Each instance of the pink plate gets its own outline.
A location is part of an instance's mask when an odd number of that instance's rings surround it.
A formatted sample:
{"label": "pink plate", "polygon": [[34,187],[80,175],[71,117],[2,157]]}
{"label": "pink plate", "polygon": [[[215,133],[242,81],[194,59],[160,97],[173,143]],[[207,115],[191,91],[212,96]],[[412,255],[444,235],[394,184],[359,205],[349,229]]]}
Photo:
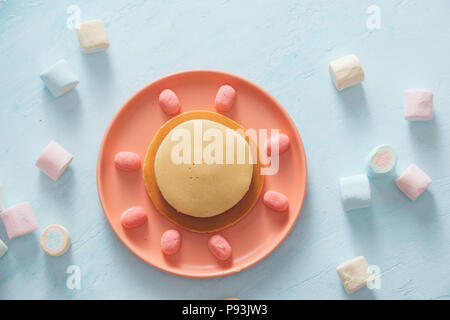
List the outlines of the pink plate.
{"label": "pink plate", "polygon": [[[177,275],[196,278],[217,277],[235,273],[252,266],[266,257],[284,240],[297,220],[303,204],[306,189],[307,175],[306,159],[302,141],[294,123],[282,106],[268,93],[260,87],[247,80],[234,75],[217,71],[197,70],[177,73],[162,78],[146,86],[130,98],[119,111],[110,124],[103,139],[100,149],[97,166],[97,184],[100,201],[106,218],[114,231],[127,248],[147,263],[160,269]],[[147,194],[141,170],[134,172],[119,171],[114,164],[114,157],[117,152],[130,151],[138,153],[143,161],[150,142],[160,126],[170,118],[161,109],[158,103],[158,98],[161,91],[170,87],[178,96],[182,105],[182,112],[194,110],[204,110],[215,111],[214,102],[218,87],[227,83],[236,89],[237,95],[235,104],[230,112],[224,114],[248,129],[277,129],[291,137],[291,148],[280,156],[280,169],[276,175],[266,176],[263,191],[258,202],[244,218],[234,225],[220,232],[232,246],[233,252],[231,260],[226,262],[220,262],[208,251],[207,240],[211,235],[191,232],[177,227],[156,210]],[[120,223],[120,216],[123,211],[132,206],[142,206],[148,210],[149,218],[145,225],[133,230],[125,230]],[[168,229],[177,229],[181,232],[182,242],[180,251],[173,256],[167,257],[162,254],[160,247],[160,237]],[[262,195],[270,188],[289,196],[289,211],[282,213],[272,211],[263,204]]]}

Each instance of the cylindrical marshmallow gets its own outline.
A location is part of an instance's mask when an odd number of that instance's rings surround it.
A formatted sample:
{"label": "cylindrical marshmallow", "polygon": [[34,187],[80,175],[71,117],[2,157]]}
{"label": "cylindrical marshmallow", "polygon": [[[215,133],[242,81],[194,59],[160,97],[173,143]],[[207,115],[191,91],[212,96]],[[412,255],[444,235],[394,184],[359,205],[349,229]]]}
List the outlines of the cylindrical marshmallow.
{"label": "cylindrical marshmallow", "polygon": [[232,253],[232,251],[231,247],[226,239],[221,236],[217,234],[211,237],[208,241],[208,246],[212,254],[219,260],[224,261],[230,258]]}
{"label": "cylindrical marshmallow", "polygon": [[30,233],[39,228],[38,224],[31,206],[28,202],[24,202],[8,208],[0,213],[0,217],[6,230],[9,239],[21,236]]}
{"label": "cylindrical marshmallow", "polygon": [[395,167],[397,162],[397,158],[396,154],[394,150],[391,146],[387,145],[380,145],[372,150],[368,156],[366,162],[366,170],[368,175],[372,177],[380,177],[385,176],[389,174],[393,171]]}
{"label": "cylindrical marshmallow", "polygon": [[171,229],[173,230],[168,230],[164,232],[161,238],[161,250],[164,254],[169,256],[172,255],[176,254],[179,250],[181,245],[181,237],[180,233],[176,230]]}
{"label": "cylindrical marshmallow", "polygon": [[395,182],[399,189],[409,198],[414,201],[421,195],[432,182],[432,179],[422,170],[417,166],[415,164],[411,164],[402,174],[402,175],[395,180]]}
{"label": "cylindrical marshmallow", "polygon": [[413,121],[424,121],[433,119],[433,93],[426,90],[413,89],[404,91],[404,115],[406,120]]}
{"label": "cylindrical marshmallow", "polygon": [[70,164],[74,156],[71,154],[54,141],[51,141],[43,151],[37,160],[35,165],[51,178],[52,180],[56,181],[64,172]]}
{"label": "cylindrical marshmallow", "polygon": [[371,203],[371,195],[370,184],[368,178],[366,174],[360,174],[352,176],[343,178],[340,179],[340,195],[343,208],[346,211],[364,208],[369,207]]}
{"label": "cylindrical marshmallow", "polygon": [[8,248],[6,244],[0,239],[0,258],[7,252]]}
{"label": "cylindrical marshmallow", "polygon": [[355,55],[351,54],[338,59],[333,61],[329,65],[329,72],[331,79],[339,91],[351,86],[358,84],[364,81],[364,72],[362,68],[361,64],[359,60]]}
{"label": "cylindrical marshmallow", "polygon": [[215,100],[215,104],[217,111],[222,112],[226,112],[230,110],[231,110],[236,98],[236,92],[234,88],[229,85],[224,85],[219,88]]}
{"label": "cylindrical marshmallow", "polygon": [[135,206],[128,209],[124,211],[121,215],[121,222],[122,226],[128,229],[131,229],[136,228],[146,223],[148,218],[147,216],[147,212],[144,207],[139,206]]}
{"label": "cylindrical marshmallow", "polygon": [[279,192],[272,190],[268,190],[264,195],[263,200],[264,204],[273,210],[277,211],[282,212],[287,210],[289,206],[289,202],[287,197],[283,194]]}
{"label": "cylindrical marshmallow", "polygon": [[119,152],[115,155],[114,162],[116,167],[121,170],[126,171],[135,171],[141,168],[141,160],[139,155],[133,152]]}
{"label": "cylindrical marshmallow", "polygon": [[161,93],[159,97],[159,103],[164,112],[169,115],[174,115],[180,112],[181,106],[180,100],[177,96],[173,91],[169,89],[164,89]]}
{"label": "cylindrical marshmallow", "polygon": [[60,225],[54,224],[50,225],[44,229],[41,235],[40,243],[41,247],[46,254],[53,256],[60,256],[67,252],[70,246],[70,237],[69,233],[66,228]]}
{"label": "cylindrical marshmallow", "polygon": [[109,48],[110,45],[107,32],[104,24],[102,20],[97,19],[81,23],[79,29],[77,29],[77,34],[80,45],[82,48],[83,52],[89,54],[103,51]]}
{"label": "cylindrical marshmallow", "polygon": [[289,149],[290,145],[290,138],[286,134],[280,133],[282,134],[276,134],[272,136],[267,140],[266,145],[266,152],[269,157],[272,153],[272,149],[274,150],[278,150],[279,155]]}
{"label": "cylindrical marshmallow", "polygon": [[78,85],[79,81],[76,75],[74,74],[66,60],[61,59],[48,69],[40,74],[40,77],[54,96],[60,96],[64,94],[72,89]]}

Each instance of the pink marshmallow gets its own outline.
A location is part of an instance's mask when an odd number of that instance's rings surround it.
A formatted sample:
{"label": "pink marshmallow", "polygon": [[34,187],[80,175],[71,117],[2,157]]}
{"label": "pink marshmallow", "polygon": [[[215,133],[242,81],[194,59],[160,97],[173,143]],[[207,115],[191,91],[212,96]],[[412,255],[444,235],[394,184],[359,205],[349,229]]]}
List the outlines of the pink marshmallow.
{"label": "pink marshmallow", "polygon": [[143,207],[137,206],[128,209],[124,211],[121,215],[121,222],[122,226],[128,229],[136,228],[146,223],[147,219],[147,213],[146,211]]}
{"label": "pink marshmallow", "polygon": [[215,104],[217,111],[222,112],[226,112],[230,110],[231,110],[236,98],[236,92],[234,88],[228,85],[224,85],[219,88],[215,100]]}
{"label": "pink marshmallow", "polygon": [[116,168],[117,168],[124,171],[135,171],[141,168],[141,160],[139,155],[135,153],[131,152],[118,152],[115,156],[114,161]]}
{"label": "pink marshmallow", "polygon": [[39,168],[53,180],[56,181],[60,177],[70,164],[74,156],[71,154],[54,141],[51,141],[45,148],[40,155],[35,164]]}
{"label": "pink marshmallow", "polygon": [[164,254],[169,256],[172,255],[176,254],[179,250],[181,245],[181,238],[180,233],[176,230],[168,230],[163,233],[163,234],[161,238],[161,249],[163,253]]}
{"label": "pink marshmallow", "polygon": [[166,90],[162,91],[159,97],[159,103],[164,112],[169,115],[174,115],[180,112],[181,106],[181,104],[177,96],[173,91],[169,89],[164,89]]}
{"label": "pink marshmallow", "polygon": [[35,218],[31,205],[27,202],[23,202],[7,209],[0,213],[0,217],[2,220],[7,232],[8,238],[12,239],[13,238],[18,237],[30,233],[39,228],[38,224]]}
{"label": "pink marshmallow", "polygon": [[266,144],[266,152],[270,157],[273,148],[278,144],[278,151],[280,155],[282,153],[289,149],[290,145],[290,138],[285,134],[277,134],[269,138]]}
{"label": "pink marshmallow", "polygon": [[412,89],[404,91],[404,115],[406,120],[414,121],[418,121],[433,120],[433,93],[425,90]]}
{"label": "pink marshmallow", "polygon": [[217,234],[211,237],[208,241],[208,246],[212,254],[218,259],[224,261],[230,258],[232,251],[231,247],[225,238]]}
{"label": "pink marshmallow", "polygon": [[272,209],[276,211],[282,212],[287,210],[289,206],[289,202],[287,197],[283,194],[273,190],[269,190],[264,194],[263,201],[265,205]]}
{"label": "pink marshmallow", "polygon": [[432,179],[424,172],[418,167],[414,164],[411,164],[403,173],[402,175],[395,180],[396,184],[401,191],[413,201],[417,199],[425,190],[432,182]]}

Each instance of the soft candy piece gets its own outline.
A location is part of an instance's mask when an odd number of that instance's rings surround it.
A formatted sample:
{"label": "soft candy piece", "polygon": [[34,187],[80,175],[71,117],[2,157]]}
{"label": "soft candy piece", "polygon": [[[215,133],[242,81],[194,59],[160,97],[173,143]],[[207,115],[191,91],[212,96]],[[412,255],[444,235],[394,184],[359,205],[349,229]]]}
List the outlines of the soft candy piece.
{"label": "soft candy piece", "polygon": [[70,246],[70,237],[69,233],[66,228],[60,225],[54,224],[45,228],[41,234],[40,245],[44,252],[49,255],[54,256],[60,256],[67,252]]}
{"label": "soft candy piece", "polygon": [[77,30],[78,39],[81,47],[84,53],[94,53],[103,51],[109,48],[110,45],[107,32],[104,24],[102,20],[91,20],[80,24],[80,26]]}
{"label": "soft candy piece", "polygon": [[263,201],[265,205],[274,210],[282,212],[287,210],[289,206],[289,202],[287,197],[283,194],[273,190],[269,190],[264,194]]}
{"label": "soft candy piece", "polygon": [[274,134],[276,135],[270,137],[267,142],[266,145],[266,153],[270,156],[273,150],[271,149],[276,150],[276,145],[278,145],[278,153],[280,154],[286,151],[290,146],[290,137],[285,134]]}
{"label": "soft candy piece", "polygon": [[180,112],[181,106],[181,104],[177,96],[173,91],[169,89],[164,89],[166,90],[162,91],[159,97],[159,103],[164,112],[169,115],[174,115]]}
{"label": "soft candy piece", "polygon": [[51,141],[45,148],[40,155],[35,164],[41,170],[54,181],[58,180],[70,164],[74,156],[54,141]]}
{"label": "soft candy piece", "polygon": [[380,145],[372,150],[368,156],[366,162],[366,170],[368,175],[372,177],[380,177],[385,176],[389,174],[393,171],[395,167],[397,162],[397,158],[396,154],[394,150],[391,146],[387,145]]}
{"label": "soft candy piece", "polygon": [[65,59],[61,59],[48,69],[40,74],[40,77],[54,96],[60,96],[66,93],[71,90],[78,85],[79,81],[77,77],[71,69],[69,65]]}
{"label": "soft candy piece", "polygon": [[115,155],[114,162],[116,167],[121,170],[128,171],[134,171],[140,169],[141,165],[141,160],[139,155],[133,152],[120,152]]}
{"label": "soft candy piece", "polygon": [[374,278],[369,269],[369,266],[364,256],[359,256],[337,267],[337,272],[342,282],[347,293],[350,294],[356,291],[365,286],[369,283],[373,281]]}
{"label": "soft candy piece", "polygon": [[415,121],[424,121],[433,119],[433,93],[429,91],[416,89],[412,89],[404,91],[404,115],[406,120]]}
{"label": "soft candy piece", "polygon": [[8,248],[6,244],[0,239],[0,258],[7,252]]}
{"label": "soft candy piece", "polygon": [[364,72],[361,65],[359,59],[355,55],[351,54],[338,59],[333,61],[329,65],[329,72],[331,79],[339,91],[351,86],[358,84],[364,81]]}
{"label": "soft candy piece", "polygon": [[161,250],[164,254],[169,256],[172,255],[176,254],[179,250],[181,245],[181,238],[180,233],[176,230],[171,229],[173,230],[168,230],[164,232],[161,238]]}
{"label": "soft candy piece", "polygon": [[4,211],[5,209],[3,197],[3,188],[0,184],[0,212]]}
{"label": "soft candy piece", "polygon": [[211,237],[208,241],[208,246],[212,254],[219,260],[225,261],[225,260],[229,259],[232,253],[232,251],[231,247],[225,238],[217,234]]}
{"label": "soft candy piece", "polygon": [[128,229],[136,228],[146,223],[147,219],[147,213],[146,211],[143,207],[137,206],[128,209],[122,213],[121,218],[121,222],[122,226]]}
{"label": "soft candy piece", "polygon": [[9,239],[21,236],[32,232],[39,227],[34,215],[31,205],[27,202],[23,202],[7,209],[0,213],[0,217],[6,229],[7,234]]}
{"label": "soft candy piece", "polygon": [[425,190],[432,182],[432,180],[427,174],[414,164],[411,164],[395,181],[396,184],[401,191],[413,201],[417,199]]}
{"label": "soft candy piece", "polygon": [[219,88],[215,100],[215,106],[217,111],[222,112],[226,112],[230,110],[231,110],[236,98],[236,92],[234,88],[229,85],[224,85]]}
{"label": "soft candy piece", "polygon": [[366,174],[360,174],[352,176],[343,178],[340,179],[340,195],[343,208],[346,211],[364,208],[369,207],[371,203],[371,193],[370,186],[368,178]]}

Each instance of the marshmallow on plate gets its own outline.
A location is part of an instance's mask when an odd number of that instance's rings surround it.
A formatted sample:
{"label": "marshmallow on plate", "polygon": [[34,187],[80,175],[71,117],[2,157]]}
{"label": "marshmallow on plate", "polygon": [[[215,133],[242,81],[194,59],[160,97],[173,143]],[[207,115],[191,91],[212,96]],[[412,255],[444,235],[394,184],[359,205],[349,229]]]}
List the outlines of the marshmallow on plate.
{"label": "marshmallow on plate", "polygon": [[7,252],[8,248],[4,242],[0,239],[0,258]]}
{"label": "marshmallow on plate", "polygon": [[230,245],[227,240],[223,237],[217,234],[214,234],[208,241],[208,246],[212,254],[219,260],[223,261],[227,260],[231,257],[232,253],[232,249]]}
{"label": "marshmallow on plate", "polygon": [[217,111],[222,112],[226,112],[230,110],[234,104],[236,97],[236,92],[234,88],[229,85],[224,85],[219,88],[215,100],[215,104]]}
{"label": "marshmallow on plate", "polygon": [[397,162],[397,158],[396,154],[394,150],[391,146],[387,145],[380,145],[372,150],[368,156],[366,162],[366,170],[368,175],[372,177],[380,177],[385,176],[389,174],[393,171],[395,167]]}
{"label": "marshmallow on plate", "polygon": [[180,100],[177,96],[173,91],[169,89],[164,89],[160,94],[159,99],[159,103],[163,111],[167,114],[172,116],[180,112],[181,106]]}
{"label": "marshmallow on plate", "polygon": [[95,53],[103,51],[109,48],[109,42],[108,35],[106,29],[102,20],[91,20],[80,24],[80,26],[77,30],[78,39],[84,53]]}
{"label": "marshmallow on plate", "polygon": [[402,174],[402,175],[395,180],[396,184],[401,191],[413,201],[417,199],[425,190],[432,182],[432,180],[427,174],[414,164],[411,164]]}
{"label": "marshmallow on plate", "polygon": [[361,65],[359,59],[355,55],[351,54],[340,58],[331,62],[329,65],[329,72],[331,79],[335,85],[338,91],[340,91],[346,88],[357,84],[363,82],[364,78],[364,72]]}
{"label": "marshmallow on plate", "polygon": [[337,267],[337,272],[342,282],[347,293],[350,294],[356,291],[365,286],[373,280],[373,275],[370,273],[369,266],[364,256],[359,256]]}
{"label": "marshmallow on plate", "polygon": [[4,211],[5,209],[3,197],[3,189],[1,185],[0,186],[0,212]]}
{"label": "marshmallow on plate", "polygon": [[406,120],[415,121],[424,121],[433,119],[433,93],[429,91],[416,89],[412,89],[404,91],[404,115]]}
{"label": "marshmallow on plate", "polygon": [[366,174],[361,174],[343,178],[340,179],[340,195],[343,208],[346,211],[357,209],[365,208],[370,206],[371,200],[371,193],[370,186],[368,178]]}
{"label": "marshmallow on plate", "polygon": [[9,239],[21,236],[32,232],[39,227],[34,215],[31,205],[27,202],[23,202],[7,209],[1,213],[0,212],[0,217],[6,229],[7,234]]}
{"label": "marshmallow on plate", "polygon": [[48,69],[40,74],[40,77],[54,96],[60,96],[64,94],[72,89],[78,85],[79,81],[76,75],[74,74],[66,60],[61,59]]}
{"label": "marshmallow on plate", "polygon": [[70,164],[74,156],[71,154],[54,141],[52,141],[45,148],[40,155],[35,164],[39,168],[53,180],[56,181],[60,177]]}
{"label": "marshmallow on plate", "polygon": [[54,224],[50,225],[44,229],[41,235],[40,243],[41,247],[46,254],[53,256],[60,256],[64,254],[69,249],[70,245],[70,237],[69,233],[66,228],[60,225]]}
{"label": "marshmallow on plate", "polygon": [[170,256],[176,254],[179,250],[181,246],[181,236],[179,232],[176,230],[172,229],[170,230],[166,230],[162,235],[160,244],[161,246],[161,251],[166,255]]}

